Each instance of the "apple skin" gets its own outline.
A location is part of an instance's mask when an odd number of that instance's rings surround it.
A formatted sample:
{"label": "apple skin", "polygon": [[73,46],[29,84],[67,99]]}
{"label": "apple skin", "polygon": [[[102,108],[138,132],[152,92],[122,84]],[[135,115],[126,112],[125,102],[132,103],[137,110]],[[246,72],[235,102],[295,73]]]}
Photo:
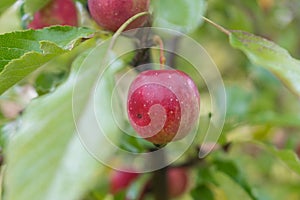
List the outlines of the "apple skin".
{"label": "apple skin", "polygon": [[155,144],[160,145],[184,138],[196,125],[199,117],[200,107],[200,96],[197,88],[192,79],[188,75],[181,71],[177,70],[148,70],[139,74],[130,86],[128,96],[127,107],[128,117],[132,126],[141,137]]}
{"label": "apple skin", "polygon": [[[187,189],[189,184],[189,180],[188,169],[187,169],[183,167],[177,167],[175,168],[168,168],[166,172],[167,196],[171,199],[179,197],[186,192]],[[152,185],[155,184],[155,180],[151,179],[146,186],[147,186],[150,188],[150,192],[153,192],[153,188],[157,186]],[[146,196],[145,192],[142,197]]]}
{"label": "apple skin", "polygon": [[110,190],[111,194],[116,194],[121,191],[127,188],[134,180],[138,178],[139,174],[138,173],[130,172],[119,171],[113,170],[110,177]]}
{"label": "apple skin", "polygon": [[186,191],[188,184],[188,174],[186,169],[182,168],[172,168],[168,170],[167,175],[168,193],[170,197],[175,198],[180,196]]}
{"label": "apple skin", "polygon": [[60,25],[77,26],[78,22],[78,18],[77,11],[75,4],[72,0],[51,0],[50,3],[40,10],[34,14],[33,20],[28,24],[28,28],[35,29],[39,29],[53,25]]}
{"label": "apple skin", "polygon": [[[130,18],[136,14],[147,11],[149,10],[150,0],[88,0],[88,7],[91,15],[94,20],[103,28],[110,31],[114,32],[118,30],[118,28]],[[126,30],[137,28],[142,26],[147,20],[147,16],[144,16],[137,19],[128,26]]]}

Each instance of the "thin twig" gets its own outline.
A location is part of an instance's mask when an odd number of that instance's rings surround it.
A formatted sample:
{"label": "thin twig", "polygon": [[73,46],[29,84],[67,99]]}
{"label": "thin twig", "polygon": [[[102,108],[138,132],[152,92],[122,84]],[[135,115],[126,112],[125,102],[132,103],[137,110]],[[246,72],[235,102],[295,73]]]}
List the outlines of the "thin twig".
{"label": "thin twig", "polygon": [[182,37],[176,36],[172,39],[171,43],[170,50],[169,49],[170,55],[167,60],[168,67],[169,66],[173,67],[171,68],[176,68],[175,63],[176,53],[173,52],[177,52],[178,44],[181,38]]}
{"label": "thin twig", "polygon": [[[149,64],[151,61],[151,51],[150,47],[154,46],[154,44],[152,38],[152,33],[151,28],[147,27],[146,27],[142,29],[138,29],[137,33],[135,35],[137,41],[135,42],[136,50],[134,58],[131,60],[129,64],[133,67],[136,68],[137,71],[142,71],[151,69],[151,65],[147,65],[141,69],[142,68],[138,68],[138,66],[146,64]],[[148,24],[149,27],[152,24]]]}
{"label": "thin twig", "polygon": [[112,49],[113,45],[114,45],[116,40],[121,34],[128,26],[130,24],[137,19],[143,16],[151,14],[148,12],[142,12],[140,13],[139,13],[130,18],[123,24],[122,25],[115,33],[112,37],[109,48],[108,49],[108,50]]}

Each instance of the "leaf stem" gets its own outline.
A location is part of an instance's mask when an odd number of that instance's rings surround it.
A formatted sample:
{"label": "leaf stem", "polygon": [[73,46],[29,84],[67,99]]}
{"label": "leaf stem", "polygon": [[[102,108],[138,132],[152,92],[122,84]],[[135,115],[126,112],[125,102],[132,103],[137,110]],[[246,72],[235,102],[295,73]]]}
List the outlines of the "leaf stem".
{"label": "leaf stem", "polygon": [[229,36],[231,33],[231,32],[220,25],[207,18],[203,16],[201,17],[207,22],[211,24],[224,33]]}

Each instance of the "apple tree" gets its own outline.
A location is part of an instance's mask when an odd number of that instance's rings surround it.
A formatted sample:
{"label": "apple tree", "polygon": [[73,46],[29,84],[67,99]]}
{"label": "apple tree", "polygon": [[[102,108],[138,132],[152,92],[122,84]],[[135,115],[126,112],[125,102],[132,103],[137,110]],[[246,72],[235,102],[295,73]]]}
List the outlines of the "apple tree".
{"label": "apple tree", "polygon": [[0,200],[55,200],[59,199],[70,200],[166,200],[171,199],[194,200],[263,200],[300,199],[300,60],[299,36],[300,4],[297,0],[282,1],[278,0],[227,0],[163,0],[0,0]]}

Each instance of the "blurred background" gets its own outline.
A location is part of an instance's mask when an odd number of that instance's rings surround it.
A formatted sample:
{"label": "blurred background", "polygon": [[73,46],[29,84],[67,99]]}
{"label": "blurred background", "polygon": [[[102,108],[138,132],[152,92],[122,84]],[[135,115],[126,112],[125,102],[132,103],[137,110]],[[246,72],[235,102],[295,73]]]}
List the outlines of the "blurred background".
{"label": "blurred background", "polygon": [[[294,151],[300,158],[300,106],[299,99],[289,91],[272,73],[250,62],[242,52],[231,47],[228,41],[228,36],[221,32],[212,25],[203,22],[200,26],[188,34],[203,46],[218,66],[226,87],[227,99],[227,110],[225,126],[219,141],[220,146],[230,145],[229,150],[212,152],[208,157],[210,165],[191,168],[190,173],[190,183],[186,194],[177,199],[204,199],[198,191],[199,185],[205,184],[213,195],[212,199],[221,200],[240,199],[234,195],[237,191],[234,184],[225,178],[219,184],[212,184],[211,179],[207,177],[211,168],[218,167],[228,174],[247,191],[257,197],[250,199],[269,200],[300,200],[300,166],[294,166],[298,173],[287,167],[286,163],[279,159],[275,149]],[[296,59],[300,59],[300,0],[207,0],[206,17],[230,30],[243,30],[273,41],[283,47]],[[7,133],[14,129],[21,111],[26,107],[32,98],[44,92],[33,87],[39,79],[29,79],[29,82],[34,80],[34,84],[14,88],[0,98],[0,124],[3,128],[0,144],[4,149],[8,138]],[[0,15],[0,33],[22,30],[22,21],[20,11],[20,1]],[[108,173],[111,169],[106,169],[103,177],[97,181],[81,200],[113,199],[108,193],[109,182]],[[53,78],[59,83],[65,80],[69,71],[59,70],[55,77],[42,77],[40,80],[44,81],[48,78],[53,82]],[[144,184],[149,174],[145,174],[145,178],[141,178],[136,187],[130,188],[133,193]],[[200,94],[207,92],[205,87],[199,83]],[[55,62],[69,64],[67,59],[61,58]],[[232,186],[225,189],[226,184]],[[232,193],[232,197],[228,197],[228,193]],[[85,7],[78,5],[81,10]],[[90,28],[94,26],[87,23]],[[148,199],[152,199],[151,195]]]}

